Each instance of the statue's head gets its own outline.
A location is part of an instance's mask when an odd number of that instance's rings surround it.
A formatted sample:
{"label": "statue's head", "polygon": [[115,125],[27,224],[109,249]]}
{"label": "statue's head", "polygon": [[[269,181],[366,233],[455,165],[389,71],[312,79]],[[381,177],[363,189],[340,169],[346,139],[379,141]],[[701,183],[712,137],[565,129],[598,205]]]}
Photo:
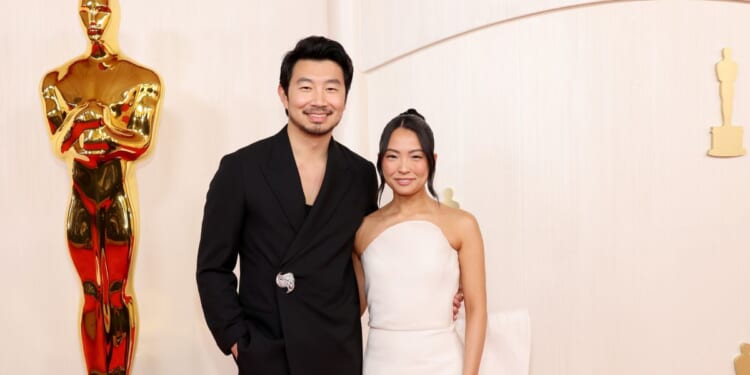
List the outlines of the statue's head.
{"label": "statue's head", "polygon": [[116,22],[119,12],[119,8],[117,0],[81,0],[79,9],[79,13],[83,26],[90,41],[109,42],[116,38],[113,38],[117,31]]}
{"label": "statue's head", "polygon": [[105,30],[109,24],[112,13],[108,0],[82,0],[80,5],[79,14],[84,27],[86,29],[88,38],[92,40],[100,40]]}
{"label": "statue's head", "polygon": [[443,195],[445,200],[452,200],[453,198],[453,189],[449,188],[447,188],[443,190]]}

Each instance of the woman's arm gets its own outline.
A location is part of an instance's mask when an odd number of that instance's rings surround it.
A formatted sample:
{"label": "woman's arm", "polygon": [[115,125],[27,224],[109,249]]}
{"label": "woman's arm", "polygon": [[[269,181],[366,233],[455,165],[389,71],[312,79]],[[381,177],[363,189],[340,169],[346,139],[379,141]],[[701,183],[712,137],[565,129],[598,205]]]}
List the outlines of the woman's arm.
{"label": "woman's arm", "polygon": [[352,260],[356,277],[358,288],[360,308],[360,315],[364,314],[364,312],[367,306],[366,296],[364,292],[364,273],[359,254],[355,250],[352,254]]}
{"label": "woman's arm", "polygon": [[361,261],[361,256],[364,249],[364,235],[367,222],[367,218],[366,217],[355,234],[354,247],[352,254],[352,261],[356,278],[358,289],[360,308],[360,315],[364,314],[367,307],[367,303],[365,291],[365,280],[363,267]]}
{"label": "woman's arm", "polygon": [[466,314],[466,324],[463,375],[474,375],[478,373],[479,367],[484,346],[487,320],[485,274],[483,241],[478,224],[473,216],[467,214],[460,219],[458,227],[461,234],[461,244],[458,255],[459,259],[461,284],[463,289]]}

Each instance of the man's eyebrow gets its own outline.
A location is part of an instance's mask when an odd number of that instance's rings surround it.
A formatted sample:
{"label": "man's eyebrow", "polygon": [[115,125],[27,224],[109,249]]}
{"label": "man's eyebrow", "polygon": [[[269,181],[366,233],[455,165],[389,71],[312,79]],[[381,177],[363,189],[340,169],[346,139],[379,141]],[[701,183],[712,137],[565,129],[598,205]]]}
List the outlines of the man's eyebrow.
{"label": "man's eyebrow", "polygon": [[[297,83],[313,83],[313,79],[305,77],[300,77],[294,82]],[[331,84],[331,83],[340,85],[343,83],[337,78],[332,78],[325,81],[323,82],[326,84]]]}

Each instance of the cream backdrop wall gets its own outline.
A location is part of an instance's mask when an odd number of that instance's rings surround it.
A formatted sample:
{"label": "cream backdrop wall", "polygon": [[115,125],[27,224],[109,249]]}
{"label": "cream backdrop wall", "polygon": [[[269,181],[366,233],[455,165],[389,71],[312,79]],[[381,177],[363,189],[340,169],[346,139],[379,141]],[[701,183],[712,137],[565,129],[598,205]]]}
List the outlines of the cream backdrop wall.
{"label": "cream backdrop wall", "polygon": [[[140,334],[134,374],[198,374],[233,373],[232,361],[218,353],[202,318],[194,281],[195,258],[204,194],[221,155],[276,131],[285,120],[275,92],[280,59],[296,40],[308,34],[327,34],[341,40],[353,55],[358,71],[345,118],[336,136],[367,157],[374,158],[380,129],[390,117],[412,105],[424,113],[436,131],[438,152],[438,187],[454,187],[456,199],[479,218],[487,248],[489,306],[492,312],[527,307],[532,321],[532,374],[730,374],[740,340],[750,341],[750,302],[746,299],[750,261],[750,158],[708,159],[709,127],[720,124],[718,87],[713,70],[723,47],[732,47],[741,71],[736,86],[735,124],[750,126],[750,3],[726,1],[415,1],[357,1],[227,2],[212,6],[205,2],[122,0],[121,47],[126,54],[161,73],[166,89],[154,152],[137,166],[141,238],[133,278],[140,314]],[[0,373],[83,373],[77,333],[79,285],[64,244],[63,219],[71,183],[64,165],[50,151],[37,91],[43,73],[84,52],[85,40],[78,24],[75,0],[47,4],[3,2],[0,8],[2,59],[0,122],[1,291]]]}
{"label": "cream backdrop wall", "polygon": [[[165,85],[159,129],[153,152],[136,166],[140,208],[140,236],[135,270],[131,273],[141,322],[133,374],[232,374],[234,363],[219,352],[205,325],[195,286],[195,262],[203,205],[208,184],[222,155],[261,137],[275,133],[287,120],[276,93],[279,65],[284,53],[305,35],[328,33],[327,4],[325,0],[284,2],[246,1],[221,2],[121,0],[120,44],[124,53],[159,72]],[[85,373],[78,336],[80,286],[65,247],[64,217],[71,184],[64,163],[52,155],[37,90],[43,74],[85,51],[87,43],[78,18],[77,0],[22,3],[3,1],[0,13],[2,56],[0,124],[2,206],[0,282],[2,293],[0,349],[0,374],[81,374]]]}

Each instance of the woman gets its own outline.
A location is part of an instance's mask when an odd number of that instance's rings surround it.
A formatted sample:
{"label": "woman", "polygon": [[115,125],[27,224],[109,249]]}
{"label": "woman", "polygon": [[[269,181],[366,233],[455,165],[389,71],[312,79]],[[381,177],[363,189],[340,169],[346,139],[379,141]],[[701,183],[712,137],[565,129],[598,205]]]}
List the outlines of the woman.
{"label": "woman", "polygon": [[[434,140],[431,129],[419,113],[411,108],[387,123],[381,137],[377,168],[381,180],[380,195],[386,183],[393,190],[393,200],[366,218],[356,234],[354,261],[360,283],[361,307],[369,306],[370,328],[364,361],[364,375],[424,374],[437,375],[477,374],[484,343],[487,316],[482,236],[475,218],[467,212],[439,204],[433,185],[435,167]],[[464,347],[453,327],[451,302],[460,284],[463,290],[466,313],[466,330]]]}

